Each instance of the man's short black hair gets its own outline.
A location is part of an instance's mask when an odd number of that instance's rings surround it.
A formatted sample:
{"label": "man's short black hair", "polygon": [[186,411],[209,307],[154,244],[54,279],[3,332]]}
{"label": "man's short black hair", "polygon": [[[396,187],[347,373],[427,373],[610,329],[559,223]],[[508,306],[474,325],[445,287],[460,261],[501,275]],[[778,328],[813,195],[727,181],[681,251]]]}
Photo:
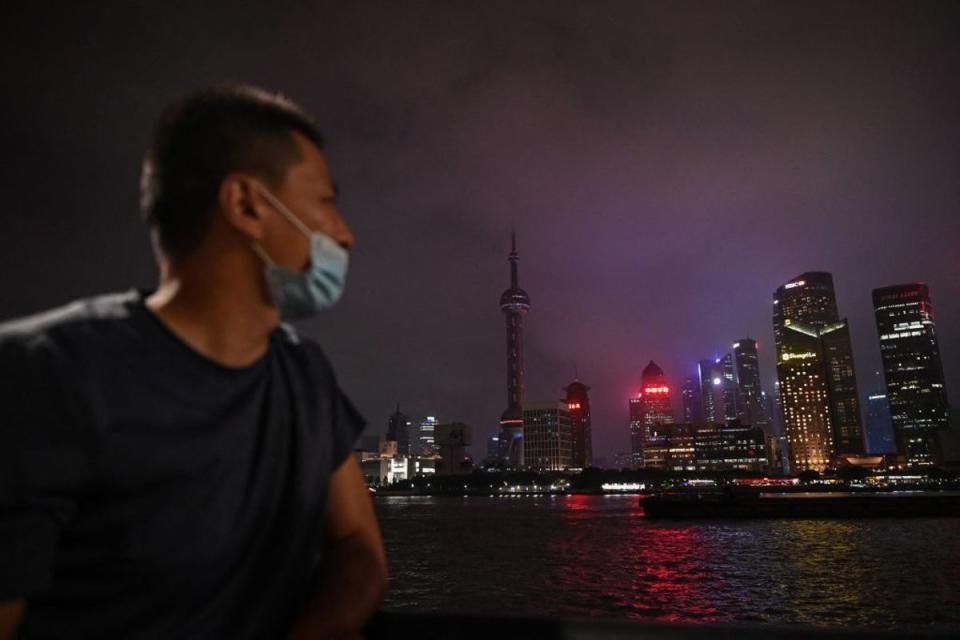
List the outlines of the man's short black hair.
{"label": "man's short black hair", "polygon": [[222,85],[204,89],[178,99],[164,109],[155,126],[151,142],[144,160],[141,178],[141,210],[144,220],[155,229],[161,249],[171,257],[181,257],[193,251],[203,240],[216,204],[218,191],[224,178],[233,171],[249,171],[257,174],[272,188],[279,188],[289,166],[302,159],[292,133],[297,131],[322,149],[323,139],[314,122],[299,106],[283,96],[245,85]]}

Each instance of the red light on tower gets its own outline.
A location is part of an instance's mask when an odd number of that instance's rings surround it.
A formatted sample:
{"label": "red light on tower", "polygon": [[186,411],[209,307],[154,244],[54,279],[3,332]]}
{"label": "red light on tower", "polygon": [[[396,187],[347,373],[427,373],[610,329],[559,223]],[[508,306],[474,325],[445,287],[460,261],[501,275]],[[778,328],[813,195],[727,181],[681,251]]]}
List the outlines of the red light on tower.
{"label": "red light on tower", "polygon": [[669,394],[669,386],[651,386],[645,388],[644,392],[648,394],[659,395]]}

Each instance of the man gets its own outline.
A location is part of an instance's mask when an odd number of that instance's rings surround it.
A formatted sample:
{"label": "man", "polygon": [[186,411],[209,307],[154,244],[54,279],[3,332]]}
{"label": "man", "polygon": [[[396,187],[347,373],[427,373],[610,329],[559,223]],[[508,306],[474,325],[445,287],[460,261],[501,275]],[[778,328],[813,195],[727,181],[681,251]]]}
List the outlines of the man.
{"label": "man", "polygon": [[158,122],[143,166],[141,204],[161,270],[158,288],[96,296],[0,326],[0,637],[301,638],[356,636],[385,594],[386,559],[370,498],[351,448],[365,423],[339,387],[322,349],[283,321],[318,313],[338,301],[354,236],[336,208],[337,192],[324,160],[321,137],[311,119],[289,100],[249,87],[218,87],[193,94],[167,107]]}

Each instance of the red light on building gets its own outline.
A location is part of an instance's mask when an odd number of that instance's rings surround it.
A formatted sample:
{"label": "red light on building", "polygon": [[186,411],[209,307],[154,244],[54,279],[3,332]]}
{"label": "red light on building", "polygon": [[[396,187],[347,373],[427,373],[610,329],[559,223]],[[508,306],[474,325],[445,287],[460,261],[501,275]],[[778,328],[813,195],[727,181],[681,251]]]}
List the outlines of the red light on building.
{"label": "red light on building", "polygon": [[572,410],[576,410],[581,408],[581,404],[579,403],[568,403],[568,409]]}
{"label": "red light on building", "polygon": [[644,388],[644,392],[648,394],[665,394],[669,393],[669,386],[652,386]]}

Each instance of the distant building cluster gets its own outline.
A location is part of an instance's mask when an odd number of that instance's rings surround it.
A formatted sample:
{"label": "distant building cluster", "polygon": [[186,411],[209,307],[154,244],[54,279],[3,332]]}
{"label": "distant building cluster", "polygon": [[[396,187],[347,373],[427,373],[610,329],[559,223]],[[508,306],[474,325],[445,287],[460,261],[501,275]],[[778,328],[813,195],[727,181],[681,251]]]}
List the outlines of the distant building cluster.
{"label": "distant building cluster", "polygon": [[679,421],[674,417],[670,386],[662,369],[652,360],[642,372],[640,391],[629,400],[629,421],[631,448],[631,467],[673,471],[713,471],[740,470],[766,472],[780,464],[780,448],[772,431],[772,422],[760,383],[757,344],[753,339],[745,338],[733,343],[733,351],[720,358],[702,360],[698,364],[698,375],[686,379],[681,389],[682,414]]}
{"label": "distant building cluster", "polygon": [[[918,467],[937,465],[960,458],[960,431],[952,429],[929,290],[925,284],[913,283],[875,289],[873,299],[884,380],[861,402],[848,321],[839,314],[832,274],[808,271],[777,288],[772,298],[777,380],[772,398],[763,390],[757,340],[747,337],[734,341],[728,354],[698,361],[695,376],[685,377],[677,395],[662,368],[651,360],[642,371],[640,389],[627,400],[630,452],[613,456],[615,467],[669,471],[749,471],[772,474],[834,469],[848,465]],[[529,294],[519,286],[519,257],[513,235],[510,256],[510,285],[499,298],[506,329],[506,408],[501,414],[498,433],[487,440],[485,465],[518,470],[577,471],[594,465],[589,387],[577,377],[563,388],[563,399],[527,403],[525,397],[524,320],[531,307]],[[442,423],[430,415],[417,423],[399,411],[390,416],[386,435],[358,451],[366,476],[387,484],[425,474],[469,473],[474,463],[464,448],[471,444],[472,427],[458,422]],[[865,423],[873,434],[894,433],[893,440],[866,446]],[[674,415],[675,394],[680,411]]]}
{"label": "distant building cluster", "polygon": [[[710,468],[761,469],[772,472],[822,471],[847,465],[875,465],[885,463],[908,467],[934,466],[957,458],[957,433],[950,429],[950,416],[928,286],[916,283],[877,289],[872,293],[886,386],[867,396],[867,407],[861,407],[849,325],[839,314],[832,274],[810,271],[790,280],[774,292],[773,316],[777,369],[776,399],[768,398],[761,386],[757,341],[746,337],[733,343],[731,354],[698,362],[698,376],[687,378],[681,389],[682,418],[675,423],[663,398],[670,393],[661,369],[651,362],[643,372],[641,390],[629,405],[632,464],[642,468],[705,469],[696,462],[699,439],[713,432],[696,427],[700,424],[713,425],[712,429],[751,429],[754,436],[730,440],[746,447]],[[876,434],[892,427],[896,438],[888,457],[867,454],[863,416]],[[762,436],[765,461],[750,460],[748,440]],[[777,412],[783,429],[778,433],[774,426]]]}
{"label": "distant building cluster", "polygon": [[793,279],[775,291],[773,321],[776,341],[779,398],[790,453],[789,460],[792,471],[820,470],[862,460],[866,451],[862,415],[877,425],[889,415],[895,436],[895,452],[905,467],[940,465],[955,454],[942,446],[948,439],[949,411],[932,307],[927,286],[916,282],[873,290],[873,302],[887,392],[868,395],[867,412],[862,413],[848,322],[839,317],[832,276],[823,272],[807,272]]}

